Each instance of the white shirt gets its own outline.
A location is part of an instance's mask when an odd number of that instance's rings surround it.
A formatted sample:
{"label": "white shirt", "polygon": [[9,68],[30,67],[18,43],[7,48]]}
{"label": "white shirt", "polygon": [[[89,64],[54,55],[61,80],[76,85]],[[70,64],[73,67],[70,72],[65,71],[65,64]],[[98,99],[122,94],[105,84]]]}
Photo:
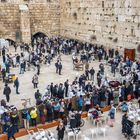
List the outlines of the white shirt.
{"label": "white shirt", "polygon": [[138,79],[140,82],[140,72],[138,72]]}
{"label": "white shirt", "polygon": [[64,102],[61,102],[60,108],[60,112],[64,112]]}
{"label": "white shirt", "polygon": [[92,104],[91,103],[90,98],[86,98],[85,100],[85,104],[88,105]]}
{"label": "white shirt", "polygon": [[72,91],[70,93],[69,91],[69,96],[71,99],[74,95]]}

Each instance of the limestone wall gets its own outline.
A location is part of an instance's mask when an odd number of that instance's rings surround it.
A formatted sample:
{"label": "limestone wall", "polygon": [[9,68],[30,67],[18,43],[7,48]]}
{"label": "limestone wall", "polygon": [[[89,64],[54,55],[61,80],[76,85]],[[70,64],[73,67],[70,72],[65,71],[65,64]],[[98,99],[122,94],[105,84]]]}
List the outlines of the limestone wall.
{"label": "limestone wall", "polygon": [[19,10],[19,4],[27,4],[29,10],[30,26],[32,35],[38,32],[42,32],[46,34],[51,37],[51,36],[60,35],[66,37],[72,38],[76,38],[80,40],[94,43],[103,44],[107,47],[122,48],[120,47],[126,48],[124,47],[131,48],[137,48],[140,43],[140,4],[139,0],[7,0],[7,2],[0,2],[0,37],[8,38],[16,40],[16,36],[20,34],[21,30],[20,19],[21,21]]}
{"label": "limestone wall", "polygon": [[[61,0],[61,14],[60,23],[61,21],[60,33],[61,35],[66,37],[75,38],[86,41],[101,44],[103,44],[108,47],[113,47],[118,48],[122,47],[133,48],[137,48],[138,44],[140,44],[140,1],[138,0]],[[137,54],[138,56],[138,51]]]}
{"label": "limestone wall", "polygon": [[59,3],[51,2],[53,3],[43,4],[31,4],[29,8],[30,9],[31,21],[31,30],[32,34],[36,33],[37,32],[41,32],[45,33],[49,36],[55,35],[59,35],[60,23],[60,8]]}
{"label": "limestone wall", "polygon": [[29,9],[29,14],[30,22],[31,34],[33,35],[38,32],[42,32],[49,36],[52,36],[59,35],[60,23],[60,5],[59,0],[17,0],[7,0],[7,2],[0,2],[0,39],[1,37],[5,38],[9,38],[15,41],[17,39],[16,36],[23,33],[19,33],[21,32],[20,26],[21,27],[20,23],[21,19],[22,18],[20,13],[19,6],[21,4],[27,4],[27,5]]}
{"label": "limestone wall", "polygon": [[4,38],[3,37],[7,39],[8,38],[14,40],[15,40],[16,36],[16,32],[19,32],[20,30],[20,24],[19,11],[18,13],[19,9],[19,6],[16,4],[11,4],[7,3],[5,4],[0,4],[0,28],[1,26],[0,31],[0,38]]}

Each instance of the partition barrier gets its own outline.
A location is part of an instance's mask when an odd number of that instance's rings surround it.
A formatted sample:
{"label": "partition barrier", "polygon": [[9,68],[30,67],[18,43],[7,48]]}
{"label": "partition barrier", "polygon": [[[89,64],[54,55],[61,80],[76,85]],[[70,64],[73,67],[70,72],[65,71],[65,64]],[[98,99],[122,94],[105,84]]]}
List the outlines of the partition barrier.
{"label": "partition barrier", "polygon": [[[60,121],[54,121],[50,123],[40,124],[36,126],[38,127],[30,127],[29,131],[30,130],[34,130],[36,133],[37,129],[37,128],[41,128],[46,129],[51,128],[57,126],[58,126],[59,122]],[[21,137],[29,134],[27,133],[26,129],[23,128],[19,130],[19,132],[15,134],[15,136],[16,138]],[[7,135],[5,134],[1,134],[0,136],[0,140],[7,140]],[[102,108],[102,111],[105,112],[109,110],[110,110],[111,107],[109,106],[104,107],[106,108]],[[83,112],[82,117],[82,118],[86,118],[87,116],[87,112]]]}

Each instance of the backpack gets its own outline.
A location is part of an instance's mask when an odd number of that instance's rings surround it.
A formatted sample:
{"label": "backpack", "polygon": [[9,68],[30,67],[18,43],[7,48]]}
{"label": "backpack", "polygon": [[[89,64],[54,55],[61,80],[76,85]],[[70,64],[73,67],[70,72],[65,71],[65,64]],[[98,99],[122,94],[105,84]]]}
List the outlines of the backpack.
{"label": "backpack", "polygon": [[5,120],[6,124],[8,122],[10,122],[10,117],[9,116],[5,116]]}
{"label": "backpack", "polygon": [[55,63],[55,66],[58,67],[58,63]]}
{"label": "backpack", "polygon": [[128,108],[127,104],[123,104],[122,107],[122,111],[125,112],[129,109]]}
{"label": "backpack", "polygon": [[99,118],[98,117],[98,112],[99,111],[95,110],[92,112],[93,119]]}
{"label": "backpack", "polygon": [[112,108],[109,113],[110,119],[114,119],[115,113],[115,108]]}
{"label": "backpack", "polygon": [[113,119],[114,119],[115,112],[112,112],[111,110],[110,114],[110,118]]}
{"label": "backpack", "polygon": [[78,112],[75,116],[76,120],[81,120],[81,116]]}
{"label": "backpack", "polygon": [[84,102],[82,98],[80,98],[78,102],[79,107],[80,106],[83,106]]}
{"label": "backpack", "polygon": [[29,114],[27,114],[27,118],[25,118],[29,121],[31,118]]}

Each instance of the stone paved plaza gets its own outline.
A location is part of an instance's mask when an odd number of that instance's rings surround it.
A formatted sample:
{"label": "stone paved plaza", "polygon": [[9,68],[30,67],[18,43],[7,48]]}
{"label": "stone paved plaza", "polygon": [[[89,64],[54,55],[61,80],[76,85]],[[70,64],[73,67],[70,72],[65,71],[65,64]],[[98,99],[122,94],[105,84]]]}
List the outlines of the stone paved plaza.
{"label": "stone paved plaza", "polygon": [[1,0],[0,3],[1,18],[0,21],[0,38],[9,39],[16,41],[20,40],[20,38],[23,42],[30,43],[31,41],[31,36],[37,34],[35,33],[41,32],[45,34],[50,37],[55,36],[61,35],[61,36],[80,40],[89,42],[103,45],[109,48],[119,48],[117,49],[125,48],[136,49],[136,54],[139,58],[139,53],[137,48],[139,48],[140,32],[139,34],[140,26],[140,9],[139,11],[140,5],[139,0],[86,0],[88,1],[80,0]]}
{"label": "stone paved plaza", "polygon": [[[63,67],[62,71],[62,75],[59,75],[55,73],[55,63],[57,58],[54,59],[50,66],[49,66],[42,64],[41,67],[41,73],[39,77],[39,86],[38,88],[43,95],[45,93],[45,89],[49,83],[50,84],[52,82],[55,84],[64,83],[68,78],[71,83],[75,78],[77,76],[79,76],[85,72],[83,71],[79,71],[73,70],[72,56],[70,55],[62,55],[62,63]],[[28,71],[23,74],[19,74],[19,67],[15,68],[11,68],[11,73],[16,75],[19,79],[20,84],[19,89],[20,94],[18,96],[16,93],[12,83],[10,84],[9,85],[12,91],[11,95],[10,96],[11,99],[10,100],[9,105],[13,105],[13,104],[19,109],[23,108],[22,104],[21,99],[26,99],[31,98],[31,106],[33,106],[35,105],[35,101],[34,94],[36,91],[37,90],[33,88],[32,81],[32,79],[33,75],[37,72],[32,69],[30,70],[32,71]],[[98,70],[99,68],[99,64],[101,63],[105,63],[104,61],[100,62],[96,61],[92,61],[90,64],[90,68],[93,66],[96,72],[95,75],[96,75]],[[110,66],[105,66],[105,70],[107,77],[110,77],[107,79],[114,79],[113,75],[110,72],[111,69]],[[1,84],[0,89],[0,97],[1,99],[5,99],[5,97],[3,94],[3,90],[4,84],[0,81]],[[11,51],[10,49],[11,54],[15,54],[13,47],[11,47]],[[95,85],[96,83],[96,76],[95,77]],[[20,52],[19,49],[18,52]],[[27,105],[30,106],[30,104]],[[116,77],[115,80],[117,77],[116,75]]]}
{"label": "stone paved plaza", "polygon": [[[44,65],[44,63],[41,67],[41,73],[39,77],[39,88],[42,94],[43,92],[44,94],[46,85],[51,83],[52,82],[56,83],[65,82],[67,78],[68,79],[69,79],[71,83],[75,77],[78,76],[84,72],[85,71],[77,71],[73,70],[72,58],[71,55],[67,56],[66,55],[62,55],[62,62],[63,66],[62,75],[57,75],[55,72],[55,67],[54,63],[56,62],[56,57],[53,61],[50,66]],[[33,89],[32,81],[32,77],[36,71],[33,70],[25,72],[25,74],[19,74],[19,68],[12,68],[11,71],[11,73],[17,74],[15,75],[18,76],[20,83],[20,93],[18,96],[15,92],[15,88],[14,90],[13,84],[9,84],[12,90],[10,97],[11,98],[9,104],[11,105],[15,104],[14,105],[19,109],[23,108],[22,104],[21,99],[24,99],[31,98],[31,105],[27,105],[30,106],[34,106],[35,104],[34,92],[37,91]],[[107,127],[107,133],[105,137],[103,137],[103,135],[95,137],[94,139],[101,140],[125,140],[121,133],[121,120],[122,114],[119,112],[117,112],[116,119],[114,127]],[[82,140],[84,135],[90,138],[91,138],[91,134],[90,129],[96,127],[94,126],[93,126],[90,120],[85,119],[86,123],[84,127],[81,129],[82,133],[79,138],[79,140]],[[119,76],[113,77],[113,76],[110,72],[110,68],[109,66],[105,66],[105,72],[107,76],[110,80],[119,78],[117,77]],[[95,68],[97,74],[97,71],[101,62],[98,62],[97,60],[90,63],[90,67],[94,67]],[[2,94],[4,85],[1,81],[0,92],[0,97],[1,99],[5,99],[5,96]],[[29,136],[25,136],[23,137],[17,138],[17,140],[29,140]],[[50,130],[55,133],[55,137],[57,137],[56,132],[56,127],[52,128]],[[14,55],[14,51],[12,47],[11,48],[10,52]],[[67,135],[65,135],[65,140],[68,140]],[[107,114],[109,112],[106,112],[106,116]],[[102,63],[105,63],[103,60]],[[95,83],[96,85],[96,81],[95,79]],[[19,49],[18,52],[20,52]]]}
{"label": "stone paved plaza", "polygon": [[[102,74],[99,75],[99,80],[103,81],[106,76],[108,81],[118,81],[124,78],[120,83],[123,84],[119,90],[124,90],[116,98],[114,93],[118,93],[116,90],[108,89],[112,91],[104,91],[103,98],[99,94],[96,101],[100,100],[103,104],[120,99],[120,98],[125,99],[134,95],[137,99],[139,95],[140,84],[138,83],[140,80],[140,39],[140,0],[0,0],[0,54],[2,51],[3,59],[0,55],[0,66],[3,66],[2,61],[7,58],[6,56],[5,49],[10,46],[8,54],[14,57],[16,53],[21,54],[20,47],[29,51],[32,60],[28,59],[31,66],[30,72],[26,69],[25,73],[20,75],[20,69],[27,61],[25,60],[20,60],[20,67],[10,68],[10,74],[15,74],[19,81],[19,94],[16,94],[16,90],[13,83],[9,83],[8,85],[11,89],[10,100],[6,105],[14,105],[19,110],[23,109],[23,100],[31,100],[27,105],[27,109],[36,105],[35,94],[38,88],[43,97],[46,91],[46,87],[52,83],[57,84],[63,83],[68,79],[70,85],[76,77],[78,77],[85,72],[85,65],[83,70],[78,71],[73,69],[72,55],[63,55],[66,53],[76,53],[81,50],[85,51],[81,56],[84,60],[91,59],[96,56],[100,59],[107,59],[100,62],[97,60],[89,62],[89,70],[93,67],[95,71],[94,84],[97,85],[97,74],[99,70],[99,65],[103,62],[105,69],[105,77],[101,79]],[[121,125],[122,113],[117,110],[116,118],[114,127],[107,127],[107,133],[105,137],[101,136],[96,136],[92,139],[101,140],[125,140],[121,133]],[[55,64],[57,61],[57,57],[53,58],[51,65],[43,64],[45,63],[38,64],[42,56],[40,55],[44,55],[45,61],[49,62],[53,55],[61,51],[64,53],[61,57],[62,61],[62,75],[56,74],[56,69]],[[91,139],[91,134],[90,129],[95,127],[86,117],[85,120],[86,124],[81,129],[82,133],[79,138],[79,140],[84,140],[84,135]],[[37,73],[37,69],[41,66],[39,78],[39,83],[37,89],[34,90],[32,77]],[[6,100],[6,93],[8,99],[8,93],[5,89],[5,96],[3,92],[5,85],[0,79],[0,100]],[[112,71],[119,71],[117,65],[119,65],[120,74],[117,72],[115,76],[111,73],[111,66],[105,62],[111,59]],[[88,105],[86,107],[91,105],[91,100],[87,98],[83,102],[83,104]],[[85,91],[95,92],[93,96],[98,92],[98,86],[94,91],[90,90],[90,84]],[[16,140],[29,140],[28,135],[20,138]],[[122,57],[126,64],[126,68],[122,63],[118,64]],[[57,137],[56,128],[51,128],[50,130],[55,133],[55,137]],[[81,64],[75,58],[75,66]],[[53,93],[57,92],[57,88],[51,88]],[[1,122],[5,121],[2,113]],[[8,121],[1,125],[0,128],[6,125]],[[2,133],[6,132],[6,129],[2,128]],[[61,63],[58,63],[58,68],[61,68]],[[68,140],[67,134],[63,140]],[[61,94],[61,85],[58,94]],[[135,67],[131,67],[132,61],[133,63]],[[43,108],[42,112],[48,111]],[[6,60],[5,65],[10,62]],[[2,70],[4,76],[6,71]],[[14,48],[18,47],[15,53]],[[65,108],[61,105],[62,111]],[[109,83],[104,81],[104,85]],[[108,116],[108,112],[105,112],[106,116]],[[85,81],[89,83],[94,81]],[[32,64],[36,65],[35,69]],[[139,136],[136,140],[140,140]],[[22,54],[19,58],[22,59]],[[129,66],[132,69],[129,71]],[[30,118],[33,122],[33,117]],[[93,76],[90,71],[91,77]],[[72,90],[70,88],[64,88]],[[81,79],[81,83],[79,85],[83,82]]]}

